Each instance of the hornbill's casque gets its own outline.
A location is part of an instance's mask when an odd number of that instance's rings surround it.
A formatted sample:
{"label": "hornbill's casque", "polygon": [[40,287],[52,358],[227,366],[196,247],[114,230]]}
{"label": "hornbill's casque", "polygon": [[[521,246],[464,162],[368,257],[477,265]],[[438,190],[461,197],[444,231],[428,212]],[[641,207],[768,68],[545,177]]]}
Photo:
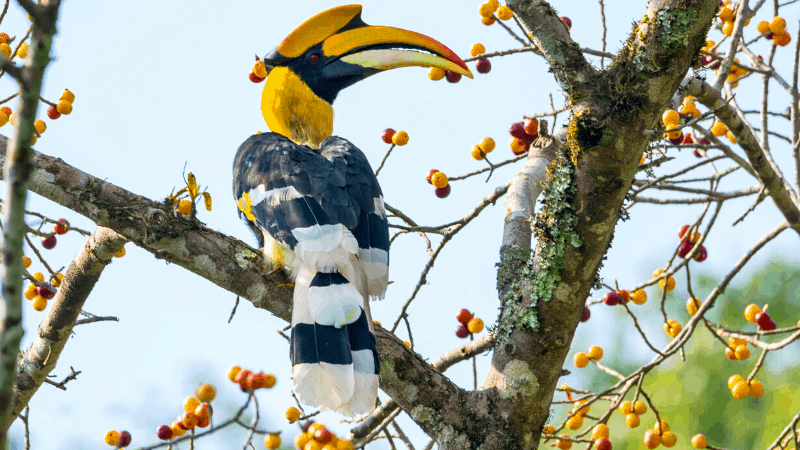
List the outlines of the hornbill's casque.
{"label": "hornbill's casque", "polygon": [[366,413],[374,407],[378,388],[379,363],[368,299],[383,297],[388,283],[389,236],[381,189],[365,155],[349,141],[333,135],[333,102],[340,90],[381,71],[408,66],[438,67],[472,77],[466,65],[455,53],[437,41],[418,33],[390,27],[369,26],[361,20],[361,5],[346,5],[322,12],[304,22],[263,59],[270,70],[262,95],[261,111],[271,132],[252,136],[240,146],[233,164],[233,191],[241,212],[263,247],[267,259],[285,266],[295,278],[290,352],[295,392],[304,403],[350,416]]}

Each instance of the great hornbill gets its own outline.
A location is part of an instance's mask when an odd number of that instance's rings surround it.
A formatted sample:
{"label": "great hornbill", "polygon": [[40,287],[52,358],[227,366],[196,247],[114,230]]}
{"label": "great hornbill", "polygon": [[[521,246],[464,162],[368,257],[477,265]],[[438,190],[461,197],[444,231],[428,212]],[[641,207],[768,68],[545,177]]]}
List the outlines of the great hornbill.
{"label": "great hornbill", "polygon": [[456,54],[436,40],[414,32],[391,27],[369,26],[361,20],[361,5],[345,5],[319,13],[299,26],[262,60],[270,69],[262,95],[261,112],[271,132],[253,135],[240,146],[233,163],[233,192],[241,213],[257,237],[268,260],[282,264],[295,280],[290,351],[295,392],[304,403],[350,416],[366,413],[374,407],[378,388],[379,362],[368,299],[383,297],[388,283],[389,236],[381,189],[365,155],[349,141],[333,135],[333,102],[340,90],[381,71],[408,66],[437,67],[472,77],[468,67]]}

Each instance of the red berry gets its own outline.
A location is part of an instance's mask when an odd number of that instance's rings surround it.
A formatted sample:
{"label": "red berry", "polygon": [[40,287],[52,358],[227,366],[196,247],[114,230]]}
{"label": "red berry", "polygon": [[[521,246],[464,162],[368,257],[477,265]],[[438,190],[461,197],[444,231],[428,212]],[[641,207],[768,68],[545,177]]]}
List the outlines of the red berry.
{"label": "red berry", "polygon": [[702,158],[703,155],[700,153],[698,149],[694,149],[693,152],[694,156],[696,156],[698,158]]}
{"label": "red berry", "polygon": [[54,120],[58,119],[61,115],[57,110],[57,109],[55,105],[48,107],[47,113],[48,117],[52,120]]}
{"label": "red berry", "polygon": [[591,315],[590,309],[589,308],[585,306],[585,308],[580,320],[581,322],[585,322],[589,320]]}
{"label": "red berry", "polygon": [[469,322],[473,317],[473,315],[469,310],[465,309],[461,309],[457,315],[457,321],[463,324],[468,324]]}
{"label": "red berry", "polygon": [[436,188],[435,191],[435,195],[439,198],[444,198],[448,197],[451,191],[450,184],[449,184],[442,188]]}
{"label": "red berry", "polygon": [[470,333],[466,324],[461,323],[458,327],[456,327],[455,333],[457,337],[461,338],[465,338],[469,336]]}
{"label": "red berry", "polygon": [[668,138],[668,141],[672,144],[679,144],[682,142],[683,138],[683,134],[681,131],[681,133],[678,137],[674,138]]}
{"label": "red berry", "polygon": [[306,433],[311,425],[315,423],[316,422],[311,421],[307,421],[302,425],[302,429],[304,433]]}
{"label": "red berry", "polygon": [[329,442],[332,438],[331,433],[324,427],[319,427],[314,434],[314,440],[323,445]]}
{"label": "red berry", "polygon": [[59,235],[62,235],[66,233],[68,231],[67,230],[63,225],[59,224],[55,224],[53,228],[54,232]]}
{"label": "red berry", "polygon": [[482,58],[477,60],[476,67],[476,72],[484,74],[490,72],[491,68],[491,64],[489,60],[487,59]]}
{"label": "red berry", "polygon": [[773,34],[772,32],[767,32],[765,36],[767,40],[772,40],[774,35]]}
{"label": "red berry", "polygon": [[119,446],[123,448],[129,446],[132,438],[129,432],[125,431],[121,431],[120,434],[120,440],[118,444]]}
{"label": "red berry", "polygon": [[683,225],[679,227],[678,233],[678,237],[682,239],[685,236],[686,232],[692,227],[689,225]]}
{"label": "red berry", "polygon": [[510,135],[518,139],[525,140],[526,134],[524,130],[524,126],[523,122],[517,122],[512,124],[509,130]]}
{"label": "red berry", "polygon": [[431,169],[427,175],[426,177],[426,181],[430,184],[432,184],[431,179],[435,173],[440,172],[436,169]]}
{"label": "red berry", "polygon": [[605,438],[603,438],[595,440],[595,449],[598,450],[612,450],[612,444],[610,440]]}
{"label": "red berry", "polygon": [[46,249],[51,249],[55,247],[57,241],[55,236],[47,236],[42,239],[42,246]]}
{"label": "red berry", "polygon": [[618,292],[609,291],[603,296],[602,301],[609,306],[613,306],[619,304],[623,302],[622,298]]}
{"label": "red berry", "polygon": [[169,426],[165,425],[160,425],[157,430],[157,434],[158,438],[164,440],[168,440],[172,438],[173,433]]}
{"label": "red berry", "polygon": [[258,77],[255,73],[251,71],[249,74],[249,79],[254,83],[259,83],[263,81],[264,81],[265,78]]}
{"label": "red berry", "polygon": [[572,24],[572,23],[571,19],[566,16],[561,16],[560,19],[567,27],[567,28],[571,30]]}
{"label": "red berry", "polygon": [[538,135],[539,123],[537,119],[529,119],[524,120],[523,127],[523,131],[530,136],[534,137],[534,140]]}
{"label": "red berry", "polygon": [[698,262],[702,262],[707,259],[708,254],[706,249],[702,244],[697,250],[694,256],[694,259]]}
{"label": "red berry", "polygon": [[761,329],[766,331],[773,330],[777,328],[777,326],[773,319],[769,315],[766,311],[761,311],[756,314],[755,319],[756,323],[759,327]]}
{"label": "red berry", "polygon": [[264,387],[266,383],[266,374],[262,372],[263,373],[252,373],[248,375],[246,383],[248,389],[256,390]]}
{"label": "red berry", "polygon": [[682,141],[681,144],[685,145],[692,144],[695,142],[694,141],[692,133],[686,133],[684,136]]}
{"label": "red berry", "polygon": [[530,142],[528,142],[523,139],[517,139],[517,146],[521,148],[522,149],[518,152],[513,150],[513,148],[512,147],[512,151],[515,155],[519,155],[524,154],[528,152],[530,148]]}
{"label": "red berry", "polygon": [[396,132],[393,128],[388,128],[383,131],[383,133],[381,137],[384,142],[388,144],[392,144],[392,138]]}
{"label": "red berry", "polygon": [[462,75],[457,73],[449,70],[446,70],[446,74],[445,76],[448,82],[452,83],[456,83],[461,80]]}
{"label": "red berry", "polygon": [[687,240],[683,241],[680,246],[678,250],[678,256],[684,258],[685,258],[687,254],[691,251],[694,246],[694,243],[687,239]]}
{"label": "red berry", "polygon": [[248,370],[244,369],[246,370],[241,370],[234,378],[234,382],[241,385],[241,386],[246,387],[248,377],[252,374],[252,372]]}
{"label": "red berry", "polygon": [[53,292],[46,288],[37,285],[36,290],[38,294],[46,299],[50,299],[51,298],[55,295]]}

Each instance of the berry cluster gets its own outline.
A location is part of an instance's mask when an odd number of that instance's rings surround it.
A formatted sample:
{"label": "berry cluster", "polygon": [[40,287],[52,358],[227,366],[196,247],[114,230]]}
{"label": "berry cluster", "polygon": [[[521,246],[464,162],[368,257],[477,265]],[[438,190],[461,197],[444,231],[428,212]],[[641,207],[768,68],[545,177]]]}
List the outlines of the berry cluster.
{"label": "berry cluster", "polygon": [[517,122],[511,125],[509,132],[512,137],[510,144],[512,152],[516,155],[520,155],[528,152],[532,143],[538,136],[538,120],[534,118],[529,118],[521,122]]}
{"label": "berry cluster", "polygon": [[124,431],[118,432],[114,430],[110,430],[106,432],[104,439],[105,443],[116,448],[124,448],[129,446],[131,442],[131,435],[128,431]]}
{"label": "berry cluster", "polygon": [[[488,73],[491,69],[491,64],[489,60],[485,58],[479,58],[476,62],[476,71],[479,73],[484,74]],[[481,43],[476,43],[471,47],[470,52],[471,56],[477,57],[486,53],[485,47]]]}
{"label": "berry cluster", "polygon": [[[660,288],[665,290],[668,292],[672,291],[676,285],[676,281],[672,276],[668,276],[667,279],[662,278],[658,282]],[[660,267],[652,273],[652,278],[658,278],[664,271]]]}
{"label": "berry cluster", "polygon": [[72,112],[73,108],[73,103],[75,99],[75,95],[69,90],[65,89],[61,96],[60,95],[59,101],[56,105],[52,105],[48,108],[47,113],[48,117],[52,120],[56,120],[62,115],[68,115]]}
{"label": "berry cluster", "polygon": [[435,195],[440,198],[445,198],[449,195],[451,190],[448,177],[442,172],[436,169],[431,169],[426,177],[426,181],[431,184],[435,187]]}
{"label": "berry cluster", "polygon": [[758,23],[757,28],[758,32],[768,39],[773,40],[777,46],[787,46],[791,41],[791,36],[786,30],[786,20],[779,16],[775,16],[770,22],[762,21]]}
{"label": "berry cluster", "polygon": [[747,341],[733,337],[729,337],[728,341],[728,345],[725,349],[725,354],[729,359],[734,360],[745,360],[749,358],[751,353],[747,345]]}
{"label": "berry cluster", "polygon": [[[353,446],[351,442],[344,439],[340,439],[323,425],[315,422],[310,421],[303,424],[302,428],[303,432],[295,437],[294,442],[296,448],[301,449],[328,450],[353,450]],[[278,448],[267,445],[267,448],[273,449]]]}
{"label": "berry cluster", "polygon": [[[739,8],[738,9],[740,3],[733,4],[729,1],[725,1],[722,8],[719,10],[718,17],[722,22],[722,31],[724,35],[730,37],[732,34],[734,28],[734,24]],[[744,24],[745,26],[749,24],[750,20],[748,17]]]}
{"label": "berry cluster", "polygon": [[[590,360],[599,361],[603,355],[603,351],[601,347],[592,345],[586,353],[582,352],[575,353],[573,357],[573,362],[577,368],[584,368],[588,365]],[[573,428],[577,430],[581,427],[578,425],[578,428]],[[587,413],[588,411],[588,405],[587,408]]]}
{"label": "berry cluster", "polygon": [[639,415],[640,416],[646,413],[648,409],[646,404],[640,400],[633,403],[629,401],[623,401],[619,407],[619,411],[626,416],[626,425],[630,428],[635,428],[639,426],[641,422]]}
{"label": "berry cluster", "polygon": [[487,154],[493,151],[496,145],[494,140],[489,137],[484,137],[480,144],[476,144],[471,152],[471,156],[476,160],[481,160],[485,159]]}
{"label": "berry cluster", "polygon": [[[647,295],[644,290],[640,289],[632,293],[625,289],[614,291],[609,291],[602,297],[602,301],[607,305],[614,306],[619,304],[632,302],[638,305],[644,304],[647,300]],[[587,314],[586,309],[583,315]]]}
{"label": "berry cluster", "polygon": [[[28,285],[24,292],[24,296],[27,300],[31,300],[34,310],[38,311],[42,311],[46,309],[49,299],[53,298],[57,289],[60,285],[64,277],[60,272],[50,279],[51,289],[33,284]],[[44,282],[44,276],[40,271],[33,274],[34,279],[40,282]],[[23,265],[30,265],[30,258],[24,257]]]}
{"label": "berry cluster", "polygon": [[169,425],[162,425],[157,428],[157,438],[167,441],[181,436],[196,427],[204,428],[209,426],[213,413],[213,409],[209,403],[216,397],[216,390],[213,385],[207,384],[201,384],[196,388],[194,397],[189,397],[183,402],[184,413]]}
{"label": "berry cluster", "polygon": [[479,333],[483,330],[484,326],[482,319],[474,317],[473,313],[466,309],[461,309],[457,314],[457,319],[459,323],[455,331],[456,336],[460,338],[465,338],[473,334]]}
{"label": "berry cluster", "polygon": [[[689,231],[693,228],[689,225],[682,225],[678,230],[678,236],[682,241],[678,249],[678,256],[685,258],[692,250],[700,239],[701,235],[699,232],[695,231],[689,236]],[[708,255],[706,248],[702,245],[700,245],[695,252],[693,257],[695,261],[702,262],[706,260]]]}
{"label": "berry cluster", "polygon": [[749,396],[757,398],[763,395],[764,391],[763,385],[758,380],[750,380],[749,382],[739,375],[738,374],[730,376],[727,384],[734,398],[739,399],[743,399]]}
{"label": "berry cluster", "polygon": [[513,12],[506,6],[501,6],[497,0],[490,0],[480,6],[479,11],[483,25],[492,25],[495,21],[495,19],[506,21],[513,17]]}
{"label": "berry cluster", "polygon": [[267,77],[268,73],[266,69],[265,63],[256,56],[256,61],[249,75],[249,79],[254,83],[259,83],[263,81]]}
{"label": "berry cluster", "polygon": [[6,33],[2,32],[4,33],[0,33],[0,54],[4,56],[6,59],[10,59],[13,51],[8,43],[10,36]]}
{"label": "berry cluster", "polygon": [[669,448],[674,447],[677,443],[677,436],[670,431],[670,426],[663,420],[659,423],[655,424],[652,430],[647,430],[644,435],[644,442],[647,449],[654,449],[663,444],[664,446]]}
{"label": "berry cluster", "polygon": [[409,135],[404,131],[396,131],[392,128],[388,128],[383,131],[381,138],[385,143],[399,146],[403,146],[407,144],[409,139]]}
{"label": "berry cluster", "polygon": [[235,365],[230,367],[227,375],[230,380],[238,384],[243,392],[255,390],[263,388],[272,388],[277,381],[273,375],[267,373],[261,372],[256,373],[246,369],[243,369]]}
{"label": "berry cluster", "polygon": [[754,304],[750,304],[745,309],[744,315],[748,322],[757,324],[760,330],[769,331],[777,329],[777,325],[767,312],[768,304],[761,308]]}

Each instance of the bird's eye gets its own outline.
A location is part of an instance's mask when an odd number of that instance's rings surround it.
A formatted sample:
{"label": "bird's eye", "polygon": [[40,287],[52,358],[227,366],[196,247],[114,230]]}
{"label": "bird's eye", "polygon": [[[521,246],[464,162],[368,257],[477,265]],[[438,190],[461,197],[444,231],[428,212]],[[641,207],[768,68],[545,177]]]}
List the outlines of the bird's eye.
{"label": "bird's eye", "polygon": [[316,54],[312,54],[310,58],[311,62],[315,62],[314,63],[318,62],[320,58],[319,54],[318,54],[314,53]]}

